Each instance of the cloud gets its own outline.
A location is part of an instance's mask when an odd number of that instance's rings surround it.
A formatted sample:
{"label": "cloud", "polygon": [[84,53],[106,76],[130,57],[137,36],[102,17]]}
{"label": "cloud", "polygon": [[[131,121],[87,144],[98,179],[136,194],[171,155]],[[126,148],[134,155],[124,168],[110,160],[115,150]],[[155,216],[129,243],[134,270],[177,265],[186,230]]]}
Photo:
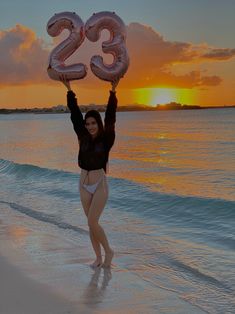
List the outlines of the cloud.
{"label": "cloud", "polygon": [[218,49],[214,49],[210,48],[208,52],[202,55],[202,58],[213,60],[228,60],[235,56],[235,49],[224,48]]}
{"label": "cloud", "polygon": [[[221,84],[222,78],[216,75],[206,76],[201,71],[190,71],[182,75],[176,75],[174,72],[174,66],[180,64],[187,64],[204,63],[205,68],[205,62],[214,62],[228,61],[235,56],[235,49],[210,47],[206,44],[197,45],[187,42],[175,42],[165,40],[163,36],[150,27],[139,23],[131,23],[127,28],[127,46],[130,57],[130,66],[124,78],[120,83],[121,87],[126,88],[138,88],[164,86],[173,87],[190,88],[208,86],[215,86]],[[39,83],[52,84],[59,84],[49,79],[46,71],[48,64],[48,57],[52,48],[48,48],[43,40],[39,39],[31,29],[21,25],[16,25],[14,28],[0,32],[0,86],[6,85],[35,84]],[[77,63],[81,62],[85,64],[89,67],[89,63],[92,56],[96,54],[104,55],[101,51],[101,42],[108,39],[108,32],[102,34],[102,39],[95,43],[90,42],[86,39],[79,49],[65,63]],[[104,83],[94,76],[89,68],[89,73],[87,77],[79,82],[79,85],[88,88],[99,88]],[[55,46],[68,36],[68,32],[64,32],[63,35],[52,40]],[[110,63],[112,59],[111,55],[106,55],[105,61]]]}
{"label": "cloud", "polygon": [[33,83],[39,83],[44,82],[46,78],[45,65],[47,63],[48,51],[44,49],[42,40],[38,39],[33,31],[28,28],[21,25],[17,25],[13,28],[6,31],[0,31],[0,56],[1,54],[0,63],[0,85],[17,85]]}
{"label": "cloud", "polygon": [[[215,75],[209,76],[203,76],[199,71],[192,71],[180,76],[174,75],[173,66],[179,64],[186,64],[205,63],[206,60],[216,62],[222,60],[221,54],[223,50],[224,61],[232,58],[235,54],[228,49],[212,49],[205,44],[199,45],[195,45],[185,42],[173,42],[165,40],[158,32],[147,26],[137,23],[131,23],[128,27],[128,39],[127,43],[131,61],[131,65],[126,80],[126,84],[133,87],[143,87],[166,86],[190,88],[201,86],[215,86],[220,84],[223,79]],[[213,59],[209,54],[213,53]]]}

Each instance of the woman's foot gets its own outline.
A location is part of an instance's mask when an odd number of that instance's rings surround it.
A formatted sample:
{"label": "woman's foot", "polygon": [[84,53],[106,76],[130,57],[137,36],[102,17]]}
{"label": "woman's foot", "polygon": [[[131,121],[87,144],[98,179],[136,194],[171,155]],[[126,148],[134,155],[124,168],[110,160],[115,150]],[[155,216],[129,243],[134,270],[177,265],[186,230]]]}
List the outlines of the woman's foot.
{"label": "woman's foot", "polygon": [[100,267],[102,264],[102,257],[97,257],[95,261],[90,265],[92,268]]}
{"label": "woman's foot", "polygon": [[111,266],[111,262],[114,255],[114,251],[112,250],[111,250],[105,254],[105,259],[103,264],[102,265],[103,268],[110,268]]}

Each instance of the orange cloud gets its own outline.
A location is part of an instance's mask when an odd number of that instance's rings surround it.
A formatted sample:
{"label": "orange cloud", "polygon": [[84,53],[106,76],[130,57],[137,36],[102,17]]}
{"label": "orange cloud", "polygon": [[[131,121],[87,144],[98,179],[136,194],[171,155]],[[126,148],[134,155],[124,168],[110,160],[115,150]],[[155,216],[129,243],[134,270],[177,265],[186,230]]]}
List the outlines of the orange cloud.
{"label": "orange cloud", "polygon": [[33,82],[37,84],[46,80],[45,66],[48,56],[48,51],[44,49],[42,40],[38,39],[33,31],[28,28],[21,25],[17,25],[13,28],[6,31],[0,31],[0,50],[1,54],[0,63],[0,86],[30,84]]}
{"label": "orange cloud", "polygon": [[[195,45],[185,42],[173,42],[165,40],[161,35],[150,27],[137,23],[131,23],[127,28],[127,45],[130,57],[130,66],[124,78],[120,83],[120,87],[127,88],[140,88],[164,86],[178,88],[192,88],[200,86],[215,86],[221,84],[222,78],[216,75],[206,76],[201,71],[190,71],[182,75],[176,75],[174,72],[174,65],[181,64],[190,64],[210,62],[228,61],[235,56],[235,49],[223,48],[211,48],[207,44]],[[13,85],[38,84],[59,84],[48,78],[46,70],[48,63],[48,57],[50,52],[43,41],[37,37],[35,33],[30,29],[21,25],[17,25],[13,28],[5,31],[0,31],[0,50],[1,54],[0,65],[0,86]],[[106,32],[98,43],[91,43],[86,39],[80,48],[67,61],[67,63],[84,62],[88,67],[91,57],[95,54],[105,55],[101,52],[101,42],[108,37]],[[78,83],[84,88],[100,88],[104,83],[94,76],[89,69],[89,75]],[[112,58],[110,55],[106,55],[105,62],[111,62]],[[65,32],[60,39],[69,35]],[[58,43],[59,39],[55,38],[54,43]]]}
{"label": "orange cloud", "polygon": [[[235,56],[234,49],[214,49],[205,44],[201,45],[194,45],[190,43],[182,42],[174,42],[166,41],[161,35],[151,28],[138,23],[131,23],[128,27],[128,39],[127,43],[130,55],[131,65],[126,80],[126,85],[130,86],[134,88],[164,86],[170,87],[189,88],[200,86],[215,86],[221,84],[222,78],[216,75],[208,76],[203,76],[200,71],[192,71],[183,75],[175,75],[173,71],[173,66],[177,64],[184,64],[205,63],[206,60],[216,62],[222,60],[221,56],[222,50],[223,52],[224,60],[228,60]],[[213,53],[213,58],[209,56]]]}

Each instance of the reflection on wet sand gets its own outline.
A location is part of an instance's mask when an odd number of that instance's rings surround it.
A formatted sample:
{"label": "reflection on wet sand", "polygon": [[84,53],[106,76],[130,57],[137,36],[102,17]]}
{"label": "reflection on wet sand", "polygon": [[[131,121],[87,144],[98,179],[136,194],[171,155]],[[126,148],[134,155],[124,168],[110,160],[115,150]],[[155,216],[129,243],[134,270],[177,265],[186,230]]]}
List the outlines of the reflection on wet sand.
{"label": "reflection on wet sand", "polygon": [[[84,290],[84,292],[82,296],[82,302],[92,308],[96,308],[100,303],[102,303],[105,296],[105,291],[112,277],[111,270],[112,269],[103,268],[99,267],[95,269],[95,270],[91,277],[90,281],[88,285]],[[103,276],[101,284],[99,286],[99,281],[102,268],[103,270]]]}
{"label": "reflection on wet sand", "polygon": [[[31,232],[29,229],[22,226],[16,225],[9,225],[11,226],[2,225],[1,228],[0,233],[2,233],[2,232],[15,242],[18,245],[22,245],[26,243],[28,237]],[[1,220],[0,223],[1,225]]]}

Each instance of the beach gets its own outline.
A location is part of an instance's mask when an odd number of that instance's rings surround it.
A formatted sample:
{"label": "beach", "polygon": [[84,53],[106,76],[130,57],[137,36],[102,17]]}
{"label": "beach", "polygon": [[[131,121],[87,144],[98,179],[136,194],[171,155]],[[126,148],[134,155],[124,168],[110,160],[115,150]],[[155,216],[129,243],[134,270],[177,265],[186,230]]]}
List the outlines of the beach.
{"label": "beach", "polygon": [[235,114],[233,109],[220,109],[169,112],[117,112],[116,141],[111,153],[108,173],[109,199],[100,220],[115,252],[112,268],[108,270],[102,269],[93,270],[90,266],[95,257],[91,246],[86,218],[83,212],[78,190],[79,172],[77,165],[78,144],[68,114],[38,114],[0,115],[0,178],[1,182],[0,197],[0,266],[1,272],[0,295],[0,314],[75,313],[128,313],[146,314],[164,313],[171,314],[234,313],[235,307],[234,299],[235,285],[234,269],[235,265],[235,237],[234,230],[235,186],[234,123]]}
{"label": "beach", "polygon": [[[39,314],[43,313],[58,314],[75,314],[80,313],[84,314],[95,313],[161,313],[206,313],[198,308],[178,298],[175,294],[155,286],[144,284],[142,280],[130,273],[125,272],[125,270],[116,268],[111,270],[99,268],[95,270],[89,269],[89,265],[84,265],[84,258],[74,260],[73,264],[67,265],[72,271],[74,279],[73,290],[76,291],[76,298],[73,294],[73,302],[70,295],[64,296],[55,282],[46,285],[32,278],[35,276],[29,277],[29,268],[26,273],[27,262],[22,260],[17,259],[17,264],[13,265],[5,258],[0,255],[1,282],[0,287],[1,302],[0,305],[0,312],[6,314]],[[63,285],[63,280],[58,273],[57,278]],[[34,270],[38,273],[38,268]],[[110,282],[112,278],[112,285]]]}
{"label": "beach", "polygon": [[0,271],[1,275],[0,294],[1,295],[0,312],[6,314],[11,314],[15,313],[22,314],[33,313],[37,314],[46,313],[57,314],[74,313],[78,313],[77,309],[71,305],[68,300],[63,300],[62,297],[55,294],[47,287],[35,281],[31,280],[22,274],[19,269],[12,265],[4,258],[0,255]]}

